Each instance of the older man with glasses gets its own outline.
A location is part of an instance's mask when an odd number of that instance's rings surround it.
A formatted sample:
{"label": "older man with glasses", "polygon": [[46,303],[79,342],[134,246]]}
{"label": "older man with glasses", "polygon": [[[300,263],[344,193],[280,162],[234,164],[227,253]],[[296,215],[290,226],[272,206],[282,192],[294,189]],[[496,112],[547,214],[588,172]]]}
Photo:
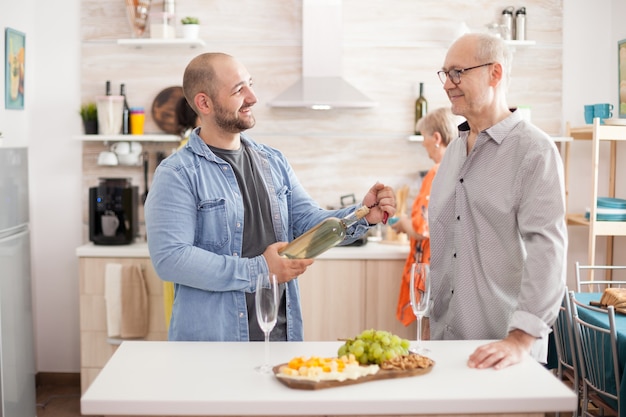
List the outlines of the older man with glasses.
{"label": "older man with glasses", "polygon": [[518,363],[528,354],[541,362],[546,362],[548,335],[557,314],[564,290],[567,237],[562,163],[557,148],[549,136],[523,118],[518,111],[509,109],[506,99],[511,63],[511,53],[503,40],[488,34],[473,33],[462,36],[450,47],[439,75],[451,103],[452,112],[467,119],[459,128],[460,136],[449,145],[433,183],[429,208],[433,301],[430,316],[431,339],[454,339],[496,340],[483,345],[470,355],[467,365],[474,368],[502,368]]}

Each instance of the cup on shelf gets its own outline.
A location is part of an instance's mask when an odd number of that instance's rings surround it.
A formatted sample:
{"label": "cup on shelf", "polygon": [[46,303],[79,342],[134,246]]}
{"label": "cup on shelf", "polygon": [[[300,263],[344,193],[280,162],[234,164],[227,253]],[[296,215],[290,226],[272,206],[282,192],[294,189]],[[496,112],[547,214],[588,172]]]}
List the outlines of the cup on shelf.
{"label": "cup on shelf", "polygon": [[144,135],[145,113],[143,107],[130,107],[130,126],[132,135]]}
{"label": "cup on shelf", "polygon": [[117,155],[118,160],[120,165],[138,165],[141,161],[141,153],[129,153],[125,154],[121,154]]}
{"label": "cup on shelf", "polygon": [[141,143],[139,142],[133,141],[135,142],[130,142],[130,153],[135,154],[141,154],[143,149]]}
{"label": "cup on shelf", "polygon": [[131,142],[117,142],[110,146],[110,150],[115,154],[120,165],[137,165],[143,160],[141,159],[142,153],[142,145],[138,142],[135,141]]}
{"label": "cup on shelf", "polygon": [[118,165],[118,159],[117,155],[113,152],[109,151],[103,151],[98,155],[98,159],[97,161],[98,165],[107,166],[113,166]]}
{"label": "cup on shelf", "polygon": [[115,142],[111,147],[111,151],[118,155],[125,155],[131,153],[131,144],[128,142]]}
{"label": "cup on shelf", "polygon": [[611,118],[613,115],[612,111],[613,109],[613,105],[609,103],[600,103],[594,105],[594,117],[598,118],[603,119]]}
{"label": "cup on shelf", "polygon": [[593,122],[594,115],[595,109],[595,105],[584,105],[584,111],[585,123],[588,124],[592,124]]}

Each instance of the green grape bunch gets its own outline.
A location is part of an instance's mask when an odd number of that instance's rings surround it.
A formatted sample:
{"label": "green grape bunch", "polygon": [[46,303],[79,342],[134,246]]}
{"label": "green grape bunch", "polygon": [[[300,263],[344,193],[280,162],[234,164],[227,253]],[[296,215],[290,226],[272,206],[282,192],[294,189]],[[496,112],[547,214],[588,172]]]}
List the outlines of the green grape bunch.
{"label": "green grape bunch", "polygon": [[339,348],[338,353],[339,357],[346,355],[353,354],[360,364],[364,365],[371,364],[379,364],[399,356],[408,355],[410,343],[407,339],[403,339],[387,331],[371,329],[364,331],[353,339],[349,339]]}

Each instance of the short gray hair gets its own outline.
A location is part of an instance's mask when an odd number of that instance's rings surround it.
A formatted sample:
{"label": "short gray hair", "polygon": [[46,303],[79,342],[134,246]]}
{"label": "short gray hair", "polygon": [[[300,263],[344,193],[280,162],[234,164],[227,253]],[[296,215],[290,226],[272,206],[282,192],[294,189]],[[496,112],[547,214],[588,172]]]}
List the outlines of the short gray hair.
{"label": "short gray hair", "polygon": [[486,33],[473,33],[469,36],[474,36],[476,39],[476,60],[481,63],[494,62],[500,63],[503,69],[503,75],[505,79],[505,86],[508,86],[510,79],[512,64],[512,51],[506,43],[499,37]]}

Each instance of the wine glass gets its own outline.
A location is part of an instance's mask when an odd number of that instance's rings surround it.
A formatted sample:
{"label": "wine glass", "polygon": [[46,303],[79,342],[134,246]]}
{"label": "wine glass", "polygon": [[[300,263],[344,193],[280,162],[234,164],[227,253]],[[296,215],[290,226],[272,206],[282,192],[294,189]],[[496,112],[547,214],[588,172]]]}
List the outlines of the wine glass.
{"label": "wine glass", "polygon": [[258,323],[265,336],[265,361],[264,365],[257,367],[257,371],[266,374],[272,373],[272,369],[270,364],[269,343],[269,336],[276,323],[277,319],[279,298],[278,297],[278,285],[276,275],[271,273],[262,273],[257,276],[257,281],[255,297],[256,313]]}
{"label": "wine glass", "polygon": [[421,345],[422,325],[422,319],[427,312],[429,307],[430,297],[430,274],[429,265],[424,263],[413,263],[411,267],[410,292],[411,307],[417,319],[417,330],[416,347],[410,349],[411,353],[424,354],[429,353],[429,350]]}

